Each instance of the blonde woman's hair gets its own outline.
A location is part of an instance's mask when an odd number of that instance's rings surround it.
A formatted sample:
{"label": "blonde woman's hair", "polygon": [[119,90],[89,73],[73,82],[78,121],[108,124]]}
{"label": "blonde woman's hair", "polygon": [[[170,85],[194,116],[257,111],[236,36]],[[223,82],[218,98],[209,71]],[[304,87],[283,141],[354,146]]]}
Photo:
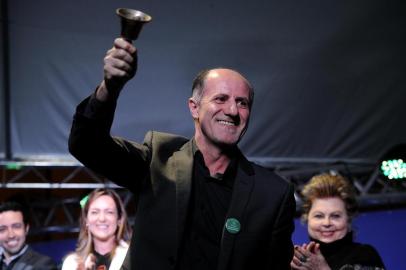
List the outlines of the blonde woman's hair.
{"label": "blonde woman's hair", "polygon": [[336,175],[325,173],[313,176],[307,184],[303,188],[302,192],[303,197],[302,212],[302,221],[306,223],[308,220],[308,215],[312,206],[313,201],[316,199],[327,198],[331,198],[333,197],[341,199],[344,203],[349,221],[349,224],[351,224],[353,218],[357,212],[357,204],[355,192],[352,186],[349,181],[342,176],[337,174]]}
{"label": "blonde woman's hair", "polygon": [[102,196],[107,196],[111,197],[114,201],[116,206],[118,217],[119,222],[118,223],[118,227],[115,236],[116,244],[114,248],[111,253],[111,257],[115,254],[115,249],[121,240],[122,240],[128,243],[130,242],[132,231],[130,226],[128,220],[127,214],[123,203],[120,197],[114,190],[110,189],[96,189],[89,194],[86,202],[81,209],[80,222],[79,226],[80,228],[78,240],[77,247],[75,251],[78,259],[84,262],[87,256],[94,251],[93,237],[87,227],[87,216],[90,205],[97,199]]}

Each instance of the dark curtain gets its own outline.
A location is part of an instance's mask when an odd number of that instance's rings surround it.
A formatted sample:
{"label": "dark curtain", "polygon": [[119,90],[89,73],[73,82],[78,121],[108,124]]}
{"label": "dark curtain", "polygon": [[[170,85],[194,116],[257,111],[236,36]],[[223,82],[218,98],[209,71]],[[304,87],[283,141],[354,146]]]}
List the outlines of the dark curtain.
{"label": "dark curtain", "polygon": [[[93,91],[102,78],[102,60],[106,51],[112,46],[113,39],[119,35],[119,18],[114,14],[117,7],[127,7],[143,10],[153,16],[153,21],[145,26],[136,44],[139,51],[139,68],[137,76],[127,85],[120,99],[112,134],[140,141],[149,129],[191,136],[193,132],[192,120],[187,108],[192,79],[200,69],[215,67],[229,67],[241,71],[253,84],[256,92],[250,127],[240,146],[249,158],[266,163],[275,160],[374,160],[388,148],[397,143],[406,142],[406,127],[404,119],[406,112],[406,8],[403,0],[315,1],[234,0],[230,1],[167,1],[155,0],[121,1],[114,0],[62,1],[46,0],[32,1],[8,0],[8,20],[0,20],[9,28],[9,49],[10,65],[6,67],[10,72],[11,150],[15,158],[69,158],[67,143],[71,120],[76,104]],[[4,127],[0,133],[0,152],[4,152]],[[0,106],[0,125],[4,124],[4,109]]]}

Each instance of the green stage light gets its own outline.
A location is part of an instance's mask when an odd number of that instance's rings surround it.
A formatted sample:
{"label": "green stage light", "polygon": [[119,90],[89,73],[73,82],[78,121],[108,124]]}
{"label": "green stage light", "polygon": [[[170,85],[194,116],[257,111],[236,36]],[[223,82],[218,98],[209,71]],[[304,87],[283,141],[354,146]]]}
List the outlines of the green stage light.
{"label": "green stage light", "polygon": [[7,168],[5,169],[12,170],[19,170],[23,167],[21,165],[15,162],[11,162],[7,163],[5,167]]}
{"label": "green stage light", "polygon": [[406,144],[401,144],[393,147],[388,151],[383,156],[380,160],[380,170],[383,175],[389,179],[406,179]]}
{"label": "green stage light", "polygon": [[382,172],[387,178],[392,179],[402,179],[406,178],[406,163],[401,159],[395,159],[393,160],[385,160],[381,162],[381,170]]}

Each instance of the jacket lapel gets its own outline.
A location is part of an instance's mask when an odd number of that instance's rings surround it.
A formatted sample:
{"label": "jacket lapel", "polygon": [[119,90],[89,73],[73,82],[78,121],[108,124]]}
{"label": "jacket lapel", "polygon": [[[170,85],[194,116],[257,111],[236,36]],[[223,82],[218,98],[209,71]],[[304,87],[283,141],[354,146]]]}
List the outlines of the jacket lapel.
{"label": "jacket lapel", "polygon": [[[244,213],[252,192],[254,185],[254,173],[253,169],[248,160],[241,154],[239,154],[239,163],[236,177],[233,189],[232,197],[230,205],[225,221],[221,242],[221,247],[219,259],[218,269],[227,269],[228,262],[233,249],[234,243],[236,238],[240,233],[244,233]],[[233,233],[227,230],[226,227],[227,220],[231,219],[235,219],[239,221],[240,225],[239,231],[237,233]]]}
{"label": "jacket lapel", "polygon": [[178,152],[175,152],[173,156],[174,160],[174,167],[176,171],[176,208],[177,248],[179,248],[180,243],[184,230],[191,191],[191,183],[193,176],[193,151],[192,140],[191,140],[183,146]]}
{"label": "jacket lapel", "polygon": [[29,265],[28,261],[29,262],[32,256],[31,252],[31,248],[29,246],[27,249],[21,256],[17,261],[12,268],[14,270],[20,270],[31,269],[34,267],[30,265]]}
{"label": "jacket lapel", "polygon": [[123,267],[124,261],[127,254],[128,248],[128,244],[126,243],[122,240],[120,240],[119,244],[116,249],[115,252],[114,257],[113,257],[110,265],[109,270],[117,270],[122,269],[120,270],[127,269]]}
{"label": "jacket lapel", "polygon": [[[254,172],[252,166],[239,151],[239,162],[230,205],[226,219],[235,218],[241,223],[240,232],[233,234],[227,231],[224,226],[221,242],[221,247],[219,259],[219,265],[218,269],[226,269],[234,244],[235,239],[238,235],[240,233],[244,231],[244,224],[243,220],[244,216],[244,212],[249,201],[254,184]],[[176,170],[176,198],[177,248],[179,248],[180,243],[184,230],[191,191],[191,183],[193,176],[193,143],[191,139],[178,152],[173,153],[173,166]]]}

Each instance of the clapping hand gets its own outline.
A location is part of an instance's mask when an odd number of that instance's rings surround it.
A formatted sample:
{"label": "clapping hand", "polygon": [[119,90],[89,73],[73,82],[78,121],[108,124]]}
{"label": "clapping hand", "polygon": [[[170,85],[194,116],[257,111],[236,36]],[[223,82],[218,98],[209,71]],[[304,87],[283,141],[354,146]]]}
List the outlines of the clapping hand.
{"label": "clapping hand", "polygon": [[293,258],[291,262],[291,268],[299,270],[331,270],[326,261],[324,257],[321,253],[319,244],[312,241],[312,242],[301,245],[303,246],[295,245]]}

